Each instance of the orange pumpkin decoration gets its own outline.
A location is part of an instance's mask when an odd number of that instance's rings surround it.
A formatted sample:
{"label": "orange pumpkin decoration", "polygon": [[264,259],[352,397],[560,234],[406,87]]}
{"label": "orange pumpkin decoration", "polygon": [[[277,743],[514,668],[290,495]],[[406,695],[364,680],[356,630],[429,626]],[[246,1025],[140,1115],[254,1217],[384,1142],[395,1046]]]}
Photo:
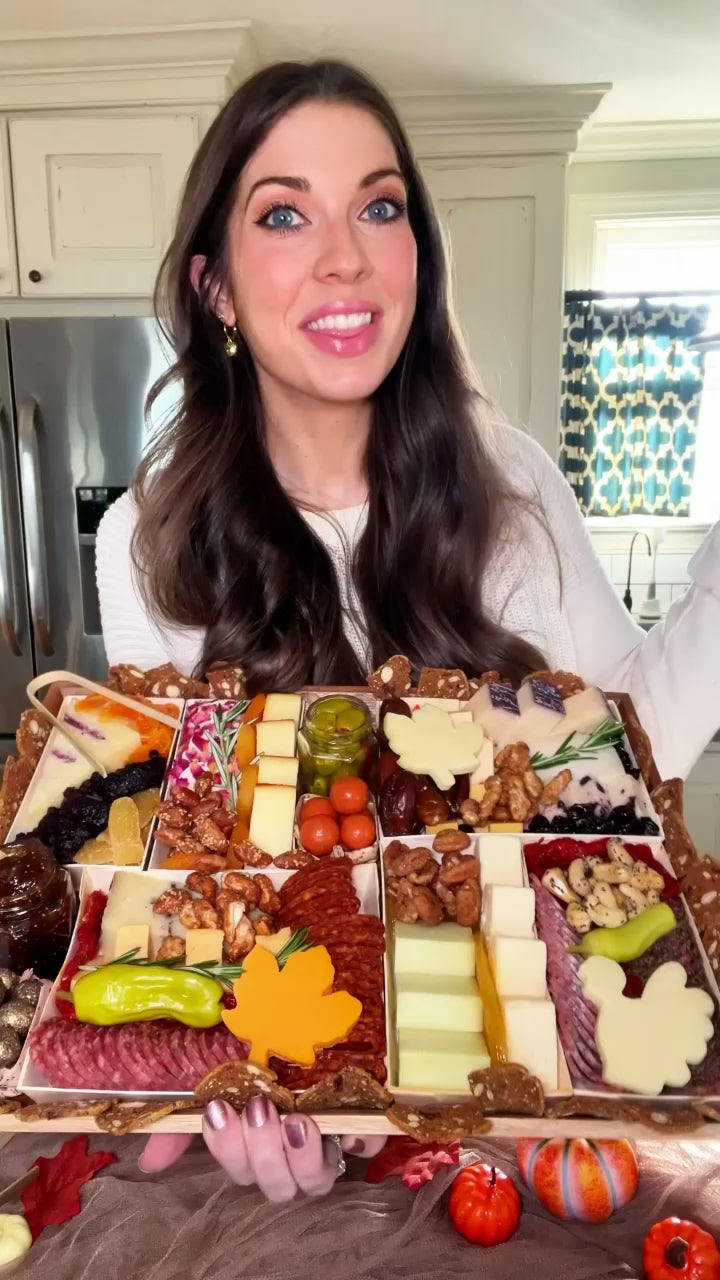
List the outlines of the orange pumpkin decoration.
{"label": "orange pumpkin decoration", "polygon": [[577,1219],[590,1222],[603,1222],[632,1199],[637,1189],[638,1165],[632,1146],[625,1140],[524,1140],[518,1143],[518,1161],[522,1177],[550,1213],[561,1219]]}

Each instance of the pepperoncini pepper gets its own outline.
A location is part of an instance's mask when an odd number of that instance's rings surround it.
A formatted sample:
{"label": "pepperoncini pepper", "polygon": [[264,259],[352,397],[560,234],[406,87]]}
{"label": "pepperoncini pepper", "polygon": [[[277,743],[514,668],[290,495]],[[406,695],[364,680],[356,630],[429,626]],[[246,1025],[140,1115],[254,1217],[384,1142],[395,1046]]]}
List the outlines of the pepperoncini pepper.
{"label": "pepperoncini pepper", "polygon": [[585,956],[601,955],[622,964],[637,959],[661,938],[675,929],[677,922],[670,906],[666,902],[654,905],[625,924],[616,928],[604,927],[593,930],[584,936],[581,943],[568,949],[568,953],[575,953]]}
{"label": "pepperoncini pepper", "polygon": [[173,1019],[192,1027],[205,1028],[220,1024],[223,990],[221,983],[208,975],[189,970],[149,965],[138,966],[118,963],[102,966],[80,978],[72,987],[72,997],[78,1021],[104,1026],[163,1018]]}

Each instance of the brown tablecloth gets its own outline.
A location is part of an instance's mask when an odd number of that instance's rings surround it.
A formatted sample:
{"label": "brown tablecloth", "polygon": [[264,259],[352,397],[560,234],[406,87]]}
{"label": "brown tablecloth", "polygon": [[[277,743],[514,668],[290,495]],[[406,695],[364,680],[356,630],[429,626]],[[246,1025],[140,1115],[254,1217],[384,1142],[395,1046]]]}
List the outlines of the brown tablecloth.
{"label": "brown tablecloth", "polygon": [[[135,1166],[143,1140],[91,1137],[90,1150],[115,1150],[120,1160],[84,1187],[82,1213],[61,1227],[48,1229],[33,1247],[17,1276],[21,1280],[182,1280],[355,1280],[396,1280],[481,1275],[489,1280],[606,1280],[641,1276],[641,1239],[652,1223],[671,1214],[693,1218],[714,1231],[720,1230],[720,1144],[647,1143],[640,1146],[641,1179],[636,1200],[604,1224],[561,1223],[548,1215],[520,1182],[512,1143],[480,1143],[473,1149],[514,1176],[523,1196],[523,1214],[518,1232],[507,1244],[487,1250],[469,1245],[456,1234],[447,1216],[445,1192],[455,1171],[444,1169],[418,1193],[407,1190],[396,1177],[374,1186],[363,1183],[365,1163],[350,1159],[348,1172],[326,1199],[270,1205],[253,1189],[234,1188],[208,1156],[199,1140],[178,1165],[163,1175],[147,1178]],[[38,1155],[52,1155],[60,1148],[61,1137],[22,1135],[0,1150],[2,1186],[24,1172]]]}

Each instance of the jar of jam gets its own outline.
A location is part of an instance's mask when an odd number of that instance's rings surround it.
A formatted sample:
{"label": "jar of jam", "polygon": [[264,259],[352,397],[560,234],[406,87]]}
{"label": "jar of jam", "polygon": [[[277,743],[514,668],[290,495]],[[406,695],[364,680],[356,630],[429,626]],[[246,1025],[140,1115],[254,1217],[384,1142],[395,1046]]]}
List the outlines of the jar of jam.
{"label": "jar of jam", "polygon": [[18,974],[31,967],[37,977],[53,980],[57,977],[69,948],[75,913],[75,895],[69,875],[40,841],[30,838],[21,842],[4,845],[0,850],[0,967],[6,967]]}
{"label": "jar of jam", "polygon": [[376,755],[376,742],[368,707],[359,699],[345,695],[333,695],[318,699],[309,706],[298,739],[301,784],[303,791],[326,797],[333,782],[338,778],[346,776],[362,776],[368,781]]}

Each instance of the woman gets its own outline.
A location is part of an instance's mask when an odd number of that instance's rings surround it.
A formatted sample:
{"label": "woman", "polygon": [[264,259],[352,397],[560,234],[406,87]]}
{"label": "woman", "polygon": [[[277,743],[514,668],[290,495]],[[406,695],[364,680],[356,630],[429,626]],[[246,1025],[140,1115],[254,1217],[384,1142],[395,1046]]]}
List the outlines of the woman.
{"label": "woman", "polygon": [[[202,673],[214,662],[242,664],[250,690],[300,687],[305,683],[354,683],[390,653],[407,653],[415,665],[499,670],[517,680],[547,664],[580,672],[590,683],[631,692],[664,774],[685,774],[720,722],[720,687],[715,643],[720,627],[720,534],[716,528],[692,562],[693,587],[647,637],[630,619],[600,568],[570,489],[541,448],[497,419],[487,401],[474,390],[451,322],[440,228],[394,109],[375,86],[352,68],[334,63],[273,65],[240,88],[212,125],[191,168],[174,238],[159,281],[183,395],[179,408],[141,466],[132,490],[109,511],[98,532],[98,582],[108,660],[148,667],[171,660],[183,671]],[[326,1190],[336,1172],[308,1121],[284,1123],[259,1099],[240,1120],[214,1111],[205,1125],[209,1143],[239,1181],[257,1180],[270,1195]],[[175,1152],[150,1145],[145,1167],[165,1165]]]}

